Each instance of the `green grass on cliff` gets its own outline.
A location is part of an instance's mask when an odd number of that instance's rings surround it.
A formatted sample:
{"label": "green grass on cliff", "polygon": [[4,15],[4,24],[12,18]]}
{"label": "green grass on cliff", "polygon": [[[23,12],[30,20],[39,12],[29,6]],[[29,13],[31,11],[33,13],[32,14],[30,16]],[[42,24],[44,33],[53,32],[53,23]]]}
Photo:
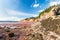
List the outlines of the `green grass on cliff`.
{"label": "green grass on cliff", "polygon": [[[44,13],[49,13],[50,12],[52,8],[59,6],[60,6],[60,3],[59,5],[55,5],[45,9],[44,11],[40,12],[38,16],[37,17],[33,17],[35,19],[39,19],[41,16],[42,15],[46,14]],[[26,20],[30,20],[32,17],[29,18],[24,19]]]}
{"label": "green grass on cliff", "polygon": [[31,19],[35,19],[35,17],[31,17],[29,18],[24,19],[29,21]]}
{"label": "green grass on cliff", "polygon": [[44,15],[44,13],[49,13],[53,7],[54,7],[56,6],[52,6],[48,8],[47,8],[43,11],[39,13],[40,14],[36,17],[37,18],[35,19],[40,18],[41,15]]}

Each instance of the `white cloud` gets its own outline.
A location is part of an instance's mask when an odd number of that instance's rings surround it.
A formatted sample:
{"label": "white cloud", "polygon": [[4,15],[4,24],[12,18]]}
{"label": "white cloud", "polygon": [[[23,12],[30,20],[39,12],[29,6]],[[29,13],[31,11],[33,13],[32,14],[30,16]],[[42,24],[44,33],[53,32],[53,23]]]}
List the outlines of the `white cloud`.
{"label": "white cloud", "polygon": [[29,16],[27,17],[32,16],[36,16],[36,14],[32,14],[28,13],[20,12],[13,10],[7,10],[8,15],[15,16]]}
{"label": "white cloud", "polygon": [[7,9],[0,9],[0,21],[18,21],[25,18],[30,17],[34,17],[38,15],[34,14],[30,14],[28,13],[20,12],[13,10],[8,9],[10,10]]}
{"label": "white cloud", "polygon": [[35,0],[35,1],[31,6],[35,8],[39,7],[41,5],[36,1],[38,0]]}
{"label": "white cloud", "polygon": [[[32,14],[28,13],[20,12],[14,10],[6,9],[7,8],[11,7],[10,8],[12,7],[14,9],[19,7],[17,7],[19,4],[19,2],[15,0],[0,0],[0,21],[16,21],[29,17],[34,17],[38,15],[39,14]],[[34,7],[38,7],[40,5],[38,4],[34,4]],[[16,3],[16,4],[15,5],[15,3]]]}
{"label": "white cloud", "polygon": [[38,6],[39,8],[39,4],[34,4],[33,7],[37,8]]}
{"label": "white cloud", "polygon": [[16,16],[12,16],[10,13],[9,16],[7,12],[4,8],[4,10],[0,9],[0,21],[17,21],[22,19],[24,18],[20,18]]}
{"label": "white cloud", "polygon": [[0,17],[0,21],[18,21],[24,18],[20,18],[12,16],[13,17],[9,16],[11,17]]}
{"label": "white cloud", "polygon": [[43,10],[44,9],[40,10],[37,12],[42,12]]}
{"label": "white cloud", "polygon": [[52,1],[49,3],[51,7],[52,6],[55,5],[60,4],[60,1]]}

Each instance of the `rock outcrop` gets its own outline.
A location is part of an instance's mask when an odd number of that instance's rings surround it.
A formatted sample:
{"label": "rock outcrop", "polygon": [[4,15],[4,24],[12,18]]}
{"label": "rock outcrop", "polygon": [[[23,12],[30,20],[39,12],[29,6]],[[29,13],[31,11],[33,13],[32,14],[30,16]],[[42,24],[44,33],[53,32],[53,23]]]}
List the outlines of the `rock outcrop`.
{"label": "rock outcrop", "polygon": [[49,13],[45,13],[44,15],[40,17],[40,21],[36,23],[31,26],[31,30],[30,31],[31,33],[26,36],[29,37],[25,40],[60,40],[60,7],[56,6],[58,7],[53,7]]}

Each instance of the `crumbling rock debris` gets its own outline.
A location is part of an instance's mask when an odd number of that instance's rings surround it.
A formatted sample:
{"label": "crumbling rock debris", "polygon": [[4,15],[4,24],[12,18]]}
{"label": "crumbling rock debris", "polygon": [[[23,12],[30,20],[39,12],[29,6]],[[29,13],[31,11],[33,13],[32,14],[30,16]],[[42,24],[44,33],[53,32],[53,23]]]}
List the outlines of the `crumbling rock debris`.
{"label": "crumbling rock debris", "polygon": [[[53,18],[50,18],[50,17],[44,20],[43,20],[41,22],[38,22],[38,24],[36,25],[37,28],[35,28],[35,26],[31,27],[35,35],[38,35],[39,36],[38,34],[41,34],[42,35],[43,40],[60,40],[60,19],[53,19]],[[35,33],[38,33],[38,34],[35,34]],[[38,38],[36,37],[36,38]],[[36,24],[36,23],[35,24]],[[37,25],[38,25],[38,26]]]}

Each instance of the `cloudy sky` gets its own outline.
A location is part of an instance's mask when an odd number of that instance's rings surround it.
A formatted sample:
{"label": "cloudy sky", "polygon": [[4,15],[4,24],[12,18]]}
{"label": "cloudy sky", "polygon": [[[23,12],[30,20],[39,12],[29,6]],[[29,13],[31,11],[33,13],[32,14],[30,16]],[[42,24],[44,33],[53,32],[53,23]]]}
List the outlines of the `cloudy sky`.
{"label": "cloudy sky", "polygon": [[0,0],[0,21],[18,21],[25,18],[31,17],[35,17],[36,16],[42,11],[46,8],[48,8],[50,6],[60,4],[60,0]]}

